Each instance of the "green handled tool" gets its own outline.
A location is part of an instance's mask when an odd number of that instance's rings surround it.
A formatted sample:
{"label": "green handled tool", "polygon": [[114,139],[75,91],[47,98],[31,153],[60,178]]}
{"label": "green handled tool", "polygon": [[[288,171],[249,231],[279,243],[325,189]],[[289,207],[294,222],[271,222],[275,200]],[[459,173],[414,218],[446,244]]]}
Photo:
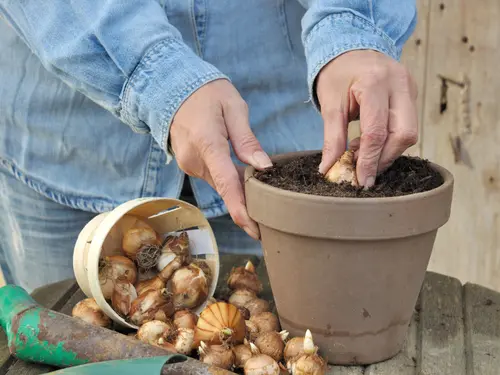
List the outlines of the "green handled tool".
{"label": "green handled tool", "polygon": [[[144,343],[122,334],[103,327],[95,326],[84,321],[43,307],[36,303],[32,298],[23,288],[11,284],[0,288],[0,324],[7,335],[9,351],[16,358],[30,362],[41,363],[61,368],[101,362],[113,361],[99,364],[105,366],[120,366],[143,365],[159,366],[162,362],[160,369],[168,369],[168,374],[197,374],[201,375],[216,374],[225,375],[234,373],[211,366],[186,356],[171,353],[161,348]],[[146,358],[161,357],[156,360],[147,361]],[[131,360],[124,362],[116,360]],[[86,369],[82,366],[82,372]]]}

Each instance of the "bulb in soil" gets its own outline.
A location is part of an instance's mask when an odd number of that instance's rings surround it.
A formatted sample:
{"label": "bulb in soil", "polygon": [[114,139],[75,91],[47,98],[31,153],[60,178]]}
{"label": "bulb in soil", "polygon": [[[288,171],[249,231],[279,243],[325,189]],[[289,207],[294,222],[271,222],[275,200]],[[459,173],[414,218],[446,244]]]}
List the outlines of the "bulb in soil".
{"label": "bulb in soil", "polygon": [[287,363],[297,357],[303,354],[304,354],[303,348],[304,344],[304,337],[294,337],[287,341],[284,350],[284,359],[285,363]]}
{"label": "bulb in soil", "polygon": [[170,321],[163,322],[165,321],[152,320],[141,325],[136,335],[139,340],[146,343],[153,345],[159,346],[157,341],[161,338],[169,338],[175,333],[175,329]]}
{"label": "bulb in soil", "polygon": [[137,269],[133,261],[124,256],[115,255],[113,256],[106,256],[100,259],[99,264],[99,280],[102,292],[105,299],[110,300],[113,293],[116,280],[124,277],[129,283],[135,284],[137,277]]}
{"label": "bulb in soil", "polygon": [[280,325],[277,316],[270,312],[264,312],[250,317],[250,322],[254,323],[257,327],[259,334],[267,332],[280,332]]}
{"label": "bulb in soil", "polygon": [[93,298],[87,298],[77,303],[72,310],[72,316],[80,319],[88,323],[98,326],[109,328],[111,325],[111,320],[101,309]]}
{"label": "bulb in soil", "polygon": [[247,320],[245,321],[246,329],[246,337],[249,341],[254,342],[257,338],[259,335],[259,330],[257,325],[253,322],[249,320]]}
{"label": "bulb in soil", "polygon": [[232,270],[228,279],[228,284],[229,288],[234,290],[241,289],[247,289],[252,291],[257,294],[262,291],[262,284],[258,278],[258,276],[255,271],[255,267],[249,260],[244,267],[237,267]]}
{"label": "bulb in soil", "polygon": [[194,329],[188,328],[178,328],[176,331],[176,335],[174,340],[172,342],[177,352],[183,354],[187,354],[191,353],[194,339]]}
{"label": "bulb in soil", "polygon": [[283,356],[283,352],[285,345],[285,341],[289,334],[287,331],[281,331],[280,333],[276,332],[266,332],[259,335],[255,341],[255,344],[261,353],[268,355],[278,362],[282,360]]}
{"label": "bulb in soil", "polygon": [[149,227],[138,227],[132,228],[125,232],[122,242],[122,246],[123,250],[127,257],[135,261],[139,252],[147,248],[153,247],[160,248],[161,243],[161,239],[154,229],[148,226]]}
{"label": "bulb in soil", "polygon": [[194,346],[198,346],[202,340],[209,345],[216,345],[224,343],[230,343],[234,345],[242,343],[245,337],[246,330],[245,325],[245,321],[237,308],[233,305],[223,302],[217,302],[205,307],[198,319],[195,334]]}
{"label": "bulb in soil", "polygon": [[162,280],[157,276],[154,277],[147,280],[145,280],[138,282],[136,286],[136,290],[138,295],[141,295],[150,290],[160,290],[165,288],[165,282]]}
{"label": "bulb in soil", "polygon": [[244,375],[280,375],[280,368],[277,362],[271,357],[267,355],[260,353],[259,349],[252,343],[250,343],[252,357],[247,360],[244,366]]}
{"label": "bulb in soil", "polygon": [[188,265],[188,266],[181,268],[175,272],[171,279],[174,304],[176,309],[185,309],[187,308],[192,309],[200,306],[205,301],[208,296],[208,284],[204,273],[200,268],[193,264]]}
{"label": "bulb in soil", "polygon": [[207,345],[202,340],[198,349],[200,358],[200,360],[204,363],[224,369],[228,370],[232,368],[234,364],[234,354],[231,348],[225,344],[221,345]]}
{"label": "bulb in soil", "polygon": [[340,183],[345,182],[349,183],[354,186],[359,186],[354,165],[354,152],[351,150],[347,150],[341,157],[328,171],[325,176],[328,181],[335,183]]}
{"label": "bulb in soil", "polygon": [[257,298],[256,293],[248,289],[236,289],[231,295],[228,300],[228,302],[238,307],[244,307],[251,301]]}
{"label": "bulb in soil", "polygon": [[251,351],[250,344],[247,339],[245,339],[243,344],[240,344],[233,347],[233,352],[235,356],[234,365],[237,368],[243,368],[247,360],[252,357],[252,353]]}
{"label": "bulb in soil", "polygon": [[304,339],[303,354],[289,361],[288,366],[289,371],[294,375],[322,375],[326,374],[327,366],[326,361],[322,357],[317,354],[318,348],[314,344],[311,332],[307,329]]}
{"label": "bulb in soil", "polygon": [[169,321],[169,318],[174,314],[174,308],[171,295],[164,289],[160,290],[150,290],[139,296],[133,301],[130,309],[129,318],[132,323],[139,326],[151,320]]}
{"label": "bulb in soil", "polygon": [[125,317],[129,314],[132,302],[137,298],[137,293],[135,287],[129,282],[124,278],[120,278],[116,280],[115,286],[111,300],[111,304],[115,312],[117,312],[120,316]]}
{"label": "bulb in soil", "polygon": [[184,328],[195,329],[198,318],[197,315],[192,312],[188,309],[184,309],[186,310],[180,310],[174,313],[173,319],[174,323],[177,328]]}
{"label": "bulb in soil", "polygon": [[270,310],[270,305],[268,301],[259,298],[255,298],[255,299],[248,301],[244,306],[249,312],[250,316],[254,316],[264,312],[269,312]]}

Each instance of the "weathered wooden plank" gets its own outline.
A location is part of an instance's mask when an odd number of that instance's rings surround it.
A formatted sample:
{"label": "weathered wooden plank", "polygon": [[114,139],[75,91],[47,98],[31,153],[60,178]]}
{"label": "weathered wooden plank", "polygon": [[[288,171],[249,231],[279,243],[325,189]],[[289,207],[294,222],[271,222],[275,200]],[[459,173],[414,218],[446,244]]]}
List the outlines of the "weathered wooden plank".
{"label": "weathered wooden plank", "polygon": [[494,291],[475,284],[466,284],[464,288],[465,310],[465,319],[466,337],[468,360],[468,374],[493,375],[497,375],[500,370],[500,294]]}
{"label": "weathered wooden plank", "polygon": [[[500,92],[500,82],[497,78],[500,36],[500,2],[493,0],[484,0],[479,2],[464,0],[431,1],[425,100],[423,121],[425,125],[422,144],[423,156],[444,166],[452,172],[455,179],[454,198],[450,220],[438,233],[429,269],[456,277],[463,282],[469,281],[500,291],[500,152],[500,107],[497,102]],[[457,81],[460,86],[447,79],[444,84],[441,76]],[[459,87],[464,83],[468,80],[468,87]]]}
{"label": "weathered wooden plank", "polygon": [[465,375],[466,371],[464,339],[463,311],[462,296],[462,286],[459,280],[438,274],[428,273],[424,282],[421,293],[421,309],[420,318],[421,334],[420,353],[417,353],[417,373],[424,375],[438,374],[443,375]]}

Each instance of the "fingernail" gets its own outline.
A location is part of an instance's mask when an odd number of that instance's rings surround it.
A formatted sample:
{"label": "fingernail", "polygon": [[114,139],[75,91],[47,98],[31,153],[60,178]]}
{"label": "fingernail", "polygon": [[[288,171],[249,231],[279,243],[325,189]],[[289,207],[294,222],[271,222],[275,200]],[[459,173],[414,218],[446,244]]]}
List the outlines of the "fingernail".
{"label": "fingernail", "polygon": [[267,168],[272,166],[272,162],[267,154],[262,151],[255,151],[252,156],[255,163],[259,168]]}
{"label": "fingernail", "polygon": [[324,164],[322,161],[319,165],[318,170],[320,173],[323,173],[323,168]]}
{"label": "fingernail", "polygon": [[251,229],[247,226],[244,226],[243,229],[249,236],[257,240],[261,239],[260,238],[260,235]]}
{"label": "fingernail", "polygon": [[366,178],[365,183],[364,189],[367,189],[373,186],[375,182],[375,177],[371,176],[370,176]]}

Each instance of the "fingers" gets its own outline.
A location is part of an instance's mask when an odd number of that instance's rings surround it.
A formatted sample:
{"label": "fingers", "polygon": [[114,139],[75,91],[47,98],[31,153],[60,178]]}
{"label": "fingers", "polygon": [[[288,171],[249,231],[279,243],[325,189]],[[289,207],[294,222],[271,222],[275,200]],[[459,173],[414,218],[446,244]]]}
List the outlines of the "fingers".
{"label": "fingers", "polygon": [[224,118],[229,137],[234,150],[237,157],[244,163],[252,165],[255,169],[262,169],[273,166],[269,156],[263,150],[260,144],[250,128],[248,116],[248,109],[246,103],[240,99],[233,99],[225,104],[224,103],[223,110]]}
{"label": "fingers", "polygon": [[389,133],[380,157],[378,168],[378,172],[382,172],[387,168],[408,148],[415,144],[418,139],[418,119],[416,106],[409,95],[393,95],[390,99],[390,106],[391,108],[389,118]]}
{"label": "fingers", "polygon": [[204,160],[209,175],[203,177],[219,194],[225,203],[232,220],[245,231],[248,235],[259,241],[260,236],[259,229],[257,225],[249,216],[246,209],[243,189],[237,169],[230,157],[229,146],[226,140],[220,137],[219,141],[206,148],[202,156]]}
{"label": "fingers", "polygon": [[388,92],[381,87],[376,88],[372,86],[357,95],[357,99],[360,106],[360,125],[361,133],[358,157],[356,164],[357,175],[360,185],[366,188],[373,186],[377,173],[379,160],[387,137],[388,130],[387,130],[389,114],[389,99]]}
{"label": "fingers", "polygon": [[347,116],[344,112],[341,106],[341,101],[333,99],[330,103],[331,107],[322,107],[322,115],[324,122],[324,141],[322,153],[322,160],[319,167],[319,172],[325,174],[340,157],[344,152],[346,148],[347,136]]}

